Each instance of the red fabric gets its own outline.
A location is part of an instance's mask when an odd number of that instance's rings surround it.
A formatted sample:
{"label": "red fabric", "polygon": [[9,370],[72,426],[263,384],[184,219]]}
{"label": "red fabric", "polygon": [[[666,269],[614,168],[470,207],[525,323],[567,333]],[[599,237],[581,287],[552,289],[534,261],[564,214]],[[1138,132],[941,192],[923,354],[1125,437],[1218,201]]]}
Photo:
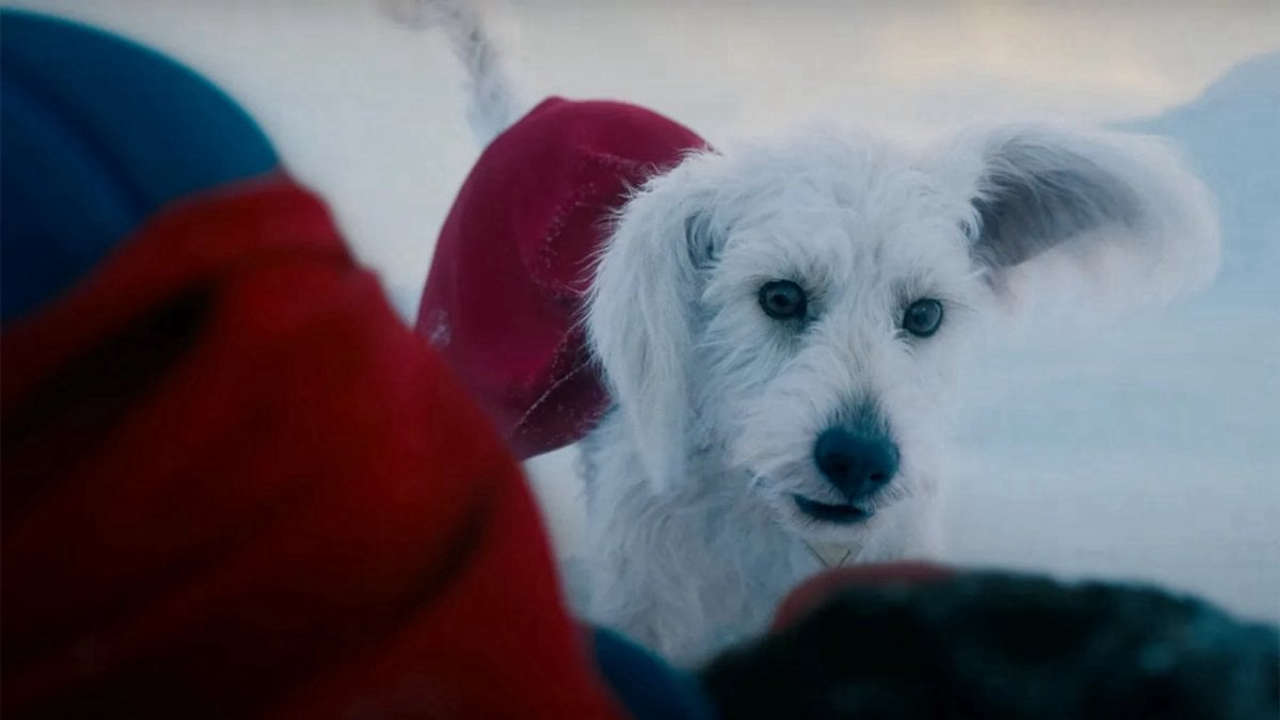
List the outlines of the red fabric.
{"label": "red fabric", "polygon": [[676,165],[686,151],[705,147],[695,133],[649,110],[614,102],[574,102],[552,97],[498,137],[482,155],[462,187],[441,232],[419,310],[416,330],[439,349],[520,457],[528,457],[581,439],[605,408],[607,397],[597,370],[590,363],[580,322],[594,254],[601,249],[612,213],[622,205],[627,192],[660,171]]}
{"label": "red fabric", "polygon": [[545,537],[517,465],[439,360],[390,310],[374,277],[354,265],[319,201],[280,176],[169,209],[120,249],[71,294],[3,333],[3,707],[5,717],[235,717],[612,718],[620,715],[590,668],[580,636],[562,609]]}
{"label": "red fabric", "polygon": [[956,571],[945,566],[925,562],[905,561],[892,563],[847,566],[826,571],[804,582],[790,593],[783,601],[776,613],[770,632],[775,632],[790,625],[810,612],[841,591],[857,586],[901,584],[910,585],[943,580],[953,576]]}

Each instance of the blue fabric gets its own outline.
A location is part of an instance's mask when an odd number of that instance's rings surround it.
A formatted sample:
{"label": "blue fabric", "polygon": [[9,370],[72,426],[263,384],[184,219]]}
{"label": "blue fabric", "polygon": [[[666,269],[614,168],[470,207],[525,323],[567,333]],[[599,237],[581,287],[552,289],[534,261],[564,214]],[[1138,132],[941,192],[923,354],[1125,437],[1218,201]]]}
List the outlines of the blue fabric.
{"label": "blue fabric", "polygon": [[613,631],[601,628],[593,628],[594,655],[598,669],[616,696],[635,720],[713,720],[716,716],[709,700],[692,677],[673,668],[655,655]]}
{"label": "blue fabric", "polygon": [[3,10],[0,16],[0,317],[4,322],[27,312],[69,287],[155,210],[185,195],[271,171],[279,162],[266,136],[234,102],[200,76],[153,51],[88,27],[26,12]]}

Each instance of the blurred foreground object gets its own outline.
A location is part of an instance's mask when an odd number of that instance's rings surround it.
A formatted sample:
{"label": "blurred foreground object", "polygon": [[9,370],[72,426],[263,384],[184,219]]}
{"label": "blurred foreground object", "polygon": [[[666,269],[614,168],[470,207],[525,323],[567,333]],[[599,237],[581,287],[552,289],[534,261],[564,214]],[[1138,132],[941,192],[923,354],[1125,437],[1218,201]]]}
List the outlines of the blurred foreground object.
{"label": "blurred foreground object", "polygon": [[759,642],[722,655],[703,672],[704,684],[728,720],[759,718],[965,718],[1002,719],[1195,718],[1229,720],[1272,720],[1280,714],[1280,641],[1274,628],[1238,622],[1202,601],[1170,595],[1155,589],[1104,583],[1066,585],[1042,578],[995,573],[958,573],[923,565],[861,567],[822,575],[798,589],[781,611],[776,632]]}
{"label": "blurred foreground object", "polygon": [[321,201],[289,178],[256,126],[228,98],[193,73],[144,48],[72,23],[7,10],[3,15],[4,308],[3,349],[3,713],[7,718],[104,716],[136,718],[344,717],[620,718],[623,713],[594,670],[587,644],[561,602],[544,531],[519,467],[442,362],[390,309],[376,277],[354,263]]}

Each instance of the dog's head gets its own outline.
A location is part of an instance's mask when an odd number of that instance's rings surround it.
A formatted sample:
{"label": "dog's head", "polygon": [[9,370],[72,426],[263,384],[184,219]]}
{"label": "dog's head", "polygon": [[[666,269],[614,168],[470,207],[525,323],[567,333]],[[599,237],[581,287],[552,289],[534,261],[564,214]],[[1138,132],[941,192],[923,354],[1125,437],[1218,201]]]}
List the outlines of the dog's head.
{"label": "dog's head", "polygon": [[1025,305],[1038,289],[1061,288],[1065,277],[1087,277],[1129,290],[1128,298],[1164,293],[1190,278],[1211,276],[1217,257],[1216,227],[1208,193],[1161,144],[1137,137],[1078,134],[1042,128],[1002,128],[966,135],[928,152],[906,152],[879,142],[811,136],[787,143],[696,155],[642,187],[623,208],[599,263],[587,314],[591,343],[651,480],[664,489],[695,482],[685,468],[690,458],[709,453],[727,482],[740,482],[804,538],[852,543],[884,519],[877,514],[898,500],[934,489],[940,431],[961,348],[981,317]]}

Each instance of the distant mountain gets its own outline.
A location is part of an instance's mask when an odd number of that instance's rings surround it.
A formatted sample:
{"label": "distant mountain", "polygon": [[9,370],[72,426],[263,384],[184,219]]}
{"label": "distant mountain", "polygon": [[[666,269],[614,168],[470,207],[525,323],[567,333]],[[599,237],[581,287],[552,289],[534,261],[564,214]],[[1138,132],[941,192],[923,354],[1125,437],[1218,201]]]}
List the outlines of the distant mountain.
{"label": "distant mountain", "polygon": [[1158,117],[1123,124],[1123,129],[1169,136],[1181,145],[1194,167],[1218,197],[1224,233],[1223,267],[1219,287],[1244,285],[1255,288],[1259,283],[1280,283],[1280,51],[1252,58],[1234,67],[1191,102],[1168,111]]}

